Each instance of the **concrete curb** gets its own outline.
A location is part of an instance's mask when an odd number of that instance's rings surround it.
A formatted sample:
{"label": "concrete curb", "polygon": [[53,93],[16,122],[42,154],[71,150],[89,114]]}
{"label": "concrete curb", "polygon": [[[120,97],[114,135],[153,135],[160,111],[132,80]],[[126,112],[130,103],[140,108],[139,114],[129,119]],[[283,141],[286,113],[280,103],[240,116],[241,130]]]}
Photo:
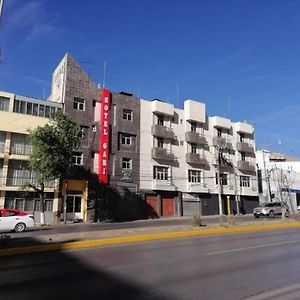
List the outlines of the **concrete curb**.
{"label": "concrete curb", "polygon": [[300,228],[300,222],[291,222],[287,223],[283,223],[259,225],[248,226],[232,227],[207,228],[185,231],[175,231],[171,232],[137,235],[90,240],[86,240],[71,242],[65,242],[41,245],[15,248],[0,249],[0,256],[8,256],[26,254],[56,251],[60,251],[107,246],[114,245],[119,245],[126,244],[149,241],[166,240],[180,238],[223,234],[234,233],[243,233],[259,231],[295,228]]}

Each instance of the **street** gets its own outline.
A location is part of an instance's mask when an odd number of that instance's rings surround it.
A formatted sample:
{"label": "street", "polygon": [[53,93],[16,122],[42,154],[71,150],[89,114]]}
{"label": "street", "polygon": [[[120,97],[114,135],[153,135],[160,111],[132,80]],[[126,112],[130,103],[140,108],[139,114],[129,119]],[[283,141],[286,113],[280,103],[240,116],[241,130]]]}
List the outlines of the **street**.
{"label": "street", "polygon": [[[159,219],[152,219],[133,221],[124,222],[108,223],[89,223],[67,224],[68,225],[61,224],[58,226],[54,226],[38,227],[34,230],[30,230],[22,233],[22,235],[14,233],[10,233],[12,238],[25,237],[31,237],[38,236],[46,234],[59,234],[64,233],[83,232],[87,232],[103,230],[126,229],[154,227],[172,226],[179,225],[191,225],[192,221],[192,216],[188,217],[165,218]],[[257,222],[264,220],[271,222],[280,219],[280,217],[273,219],[269,218],[265,218],[255,219],[252,214],[244,215],[239,217],[239,222],[246,222],[250,221]],[[213,224],[220,223],[220,216],[208,216],[204,217],[203,216],[204,224]]]}
{"label": "street", "polygon": [[255,300],[264,299],[300,299],[300,234],[298,228],[289,230],[265,231],[243,234],[231,234],[142,243],[72,251],[45,253],[6,257],[1,259],[0,286],[0,299],[82,299],[90,297],[110,299],[247,299]]}

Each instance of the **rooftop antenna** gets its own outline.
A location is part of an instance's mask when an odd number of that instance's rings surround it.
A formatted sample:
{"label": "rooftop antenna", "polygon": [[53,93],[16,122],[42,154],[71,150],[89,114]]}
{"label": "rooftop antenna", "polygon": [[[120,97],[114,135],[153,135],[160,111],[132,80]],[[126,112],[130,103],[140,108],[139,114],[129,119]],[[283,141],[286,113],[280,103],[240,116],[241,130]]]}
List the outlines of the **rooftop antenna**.
{"label": "rooftop antenna", "polygon": [[231,100],[229,96],[228,99],[228,119],[230,115],[231,105]]}
{"label": "rooftop antenna", "polygon": [[[1,23],[2,17],[3,13],[2,15],[4,4],[4,0],[0,0],[0,25]],[[0,64],[2,61],[2,50],[0,47]]]}
{"label": "rooftop antenna", "polygon": [[104,65],[103,76],[103,80],[102,87],[105,88],[105,84],[106,74],[106,61],[104,61]]}
{"label": "rooftop antenna", "polygon": [[177,82],[176,87],[176,96],[177,106],[179,109],[179,85]]}

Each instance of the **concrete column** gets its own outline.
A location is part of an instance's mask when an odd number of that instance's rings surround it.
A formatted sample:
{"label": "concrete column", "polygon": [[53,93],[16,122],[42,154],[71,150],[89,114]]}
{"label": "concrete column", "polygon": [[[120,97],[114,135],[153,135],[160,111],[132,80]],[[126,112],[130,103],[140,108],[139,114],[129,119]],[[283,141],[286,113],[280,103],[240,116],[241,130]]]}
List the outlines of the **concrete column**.
{"label": "concrete column", "polygon": [[157,212],[160,217],[162,214],[162,198],[160,194],[158,194],[157,197]]}

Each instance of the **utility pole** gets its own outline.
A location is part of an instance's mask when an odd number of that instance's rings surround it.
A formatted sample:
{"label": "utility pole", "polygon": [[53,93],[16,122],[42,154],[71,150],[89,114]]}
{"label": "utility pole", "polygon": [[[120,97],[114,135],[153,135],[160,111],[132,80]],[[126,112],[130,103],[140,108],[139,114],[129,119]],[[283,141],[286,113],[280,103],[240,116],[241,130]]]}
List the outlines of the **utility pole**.
{"label": "utility pole", "polygon": [[270,180],[269,176],[270,176],[269,172],[266,167],[265,154],[265,150],[262,149],[263,159],[264,171],[264,175],[267,187],[267,198],[270,203],[271,201],[271,195]]}
{"label": "utility pole", "polygon": [[222,191],[220,175],[220,161],[221,163],[220,154],[220,150],[219,146],[215,146],[216,152],[216,170],[218,182],[218,197],[219,211],[219,215],[222,216],[223,214],[222,194]]}

